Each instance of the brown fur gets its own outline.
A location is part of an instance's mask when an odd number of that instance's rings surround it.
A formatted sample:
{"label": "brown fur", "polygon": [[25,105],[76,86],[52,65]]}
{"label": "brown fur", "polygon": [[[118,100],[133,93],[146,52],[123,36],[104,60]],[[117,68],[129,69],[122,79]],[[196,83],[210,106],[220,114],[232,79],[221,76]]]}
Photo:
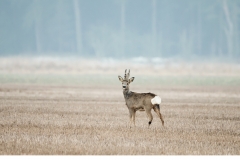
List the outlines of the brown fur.
{"label": "brown fur", "polygon": [[130,73],[130,69],[128,74],[126,74],[127,69],[126,71],[125,69],[125,74],[124,79],[120,76],[118,76],[120,81],[122,82],[123,92],[126,104],[129,110],[129,114],[131,123],[134,123],[134,127],[135,125],[135,115],[136,111],[146,111],[147,117],[148,115],[149,121],[148,123],[150,127],[150,125],[153,119],[153,117],[151,111],[152,109],[156,112],[159,117],[161,121],[163,126],[164,126],[164,121],[162,116],[160,112],[160,106],[158,105],[154,105],[151,103],[151,99],[155,97],[156,95],[152,93],[141,93],[131,92],[129,89],[129,85],[134,79],[134,77],[133,77],[129,79]]}

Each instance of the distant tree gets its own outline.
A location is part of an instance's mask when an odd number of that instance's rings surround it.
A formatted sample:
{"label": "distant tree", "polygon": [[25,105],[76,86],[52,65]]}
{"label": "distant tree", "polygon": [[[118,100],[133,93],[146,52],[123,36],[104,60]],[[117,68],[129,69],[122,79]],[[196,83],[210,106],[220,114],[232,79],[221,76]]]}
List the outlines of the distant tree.
{"label": "distant tree", "polygon": [[121,53],[119,54],[121,55],[125,55],[126,39],[126,19],[125,15],[126,11],[126,7],[127,3],[126,5],[127,0],[116,0],[114,1],[118,8],[120,7],[120,22],[119,20],[120,24],[120,28],[121,32],[120,38],[121,36],[121,47],[119,48]]}
{"label": "distant tree", "polygon": [[239,25],[240,7],[240,3],[239,1],[231,0],[233,1],[222,0],[222,6],[225,18],[226,25],[224,27],[224,32],[226,36],[227,44],[227,50],[228,56],[232,56],[234,53],[239,54],[239,35],[240,37],[239,30]]}
{"label": "distant tree", "polygon": [[122,41],[122,45],[121,50],[123,51],[121,51],[124,56],[125,54],[125,42],[126,44],[125,39],[125,29],[126,31],[125,26],[125,10],[126,0],[121,0],[121,27]]}
{"label": "distant tree", "polygon": [[80,7],[79,4],[80,4],[80,0],[73,0],[74,8],[75,19],[75,23],[76,39],[77,52],[80,54],[84,54],[82,52],[83,49],[82,48],[82,38],[81,23]]}
{"label": "distant tree", "polygon": [[34,29],[34,34],[35,48],[37,53],[43,52],[42,51],[43,48],[42,43],[42,13],[43,9],[42,8],[43,6],[41,1],[37,0],[32,0],[26,8],[26,15],[24,16],[25,18],[25,22],[24,20],[25,25],[29,30],[32,26]]}
{"label": "distant tree", "polygon": [[69,3],[69,0],[55,0],[52,7],[54,16],[50,19],[52,20],[48,23],[49,29],[48,35],[50,33],[52,42],[51,45],[55,44],[54,50],[57,52],[63,53],[68,52],[72,52],[70,53],[76,52],[76,44],[77,46],[76,39],[76,24],[74,20],[75,20],[75,12],[73,12],[73,7],[74,3]]}
{"label": "distant tree", "polygon": [[155,56],[156,56],[157,50],[157,12],[156,14],[157,10],[157,2],[156,0],[152,0],[152,49],[153,53],[151,53]]}
{"label": "distant tree", "polygon": [[228,52],[229,57],[232,54],[233,50],[233,40],[234,26],[233,19],[232,21],[233,15],[231,15],[229,8],[229,6],[226,0],[221,1],[224,3],[222,4],[225,17],[226,17],[227,26],[224,27],[224,29],[226,36],[227,40]]}

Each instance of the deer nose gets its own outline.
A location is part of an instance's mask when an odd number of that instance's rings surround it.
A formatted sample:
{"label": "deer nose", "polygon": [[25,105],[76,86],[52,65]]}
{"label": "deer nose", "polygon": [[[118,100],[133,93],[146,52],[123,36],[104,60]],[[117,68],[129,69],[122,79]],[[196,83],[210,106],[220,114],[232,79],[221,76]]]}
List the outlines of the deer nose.
{"label": "deer nose", "polygon": [[123,86],[123,88],[126,88],[126,86]]}

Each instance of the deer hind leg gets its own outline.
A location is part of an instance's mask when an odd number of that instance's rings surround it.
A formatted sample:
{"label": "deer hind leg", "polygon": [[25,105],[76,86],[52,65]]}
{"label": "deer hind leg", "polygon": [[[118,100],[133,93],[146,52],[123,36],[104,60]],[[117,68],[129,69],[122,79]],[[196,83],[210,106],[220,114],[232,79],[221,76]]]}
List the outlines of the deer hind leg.
{"label": "deer hind leg", "polygon": [[163,126],[164,126],[164,121],[162,116],[160,112],[160,108],[158,104],[155,104],[153,107],[153,109],[159,117],[161,121]]}
{"label": "deer hind leg", "polygon": [[149,126],[148,127],[151,125],[153,118],[151,111],[152,110],[146,110],[147,115],[149,119],[149,123],[148,121]]}

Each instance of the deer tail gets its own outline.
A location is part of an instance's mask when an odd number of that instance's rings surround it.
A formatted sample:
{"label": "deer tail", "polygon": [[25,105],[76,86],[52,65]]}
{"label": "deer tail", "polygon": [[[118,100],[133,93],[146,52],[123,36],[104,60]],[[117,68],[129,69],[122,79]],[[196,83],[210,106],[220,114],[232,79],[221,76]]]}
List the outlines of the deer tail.
{"label": "deer tail", "polygon": [[155,97],[151,99],[151,103],[154,105],[157,105],[155,104],[160,105],[161,101],[161,98],[159,96],[155,96]]}

